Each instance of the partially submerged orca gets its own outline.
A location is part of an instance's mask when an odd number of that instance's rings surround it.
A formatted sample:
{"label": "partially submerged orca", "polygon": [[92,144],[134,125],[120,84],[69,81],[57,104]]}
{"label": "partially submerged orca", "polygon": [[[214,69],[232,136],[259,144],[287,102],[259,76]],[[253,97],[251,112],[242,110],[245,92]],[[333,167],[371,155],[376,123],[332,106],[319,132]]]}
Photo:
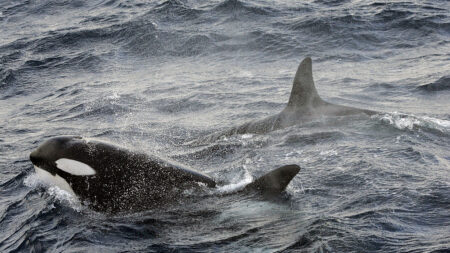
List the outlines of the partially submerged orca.
{"label": "partially submerged orca", "polygon": [[229,136],[234,134],[257,133],[264,133],[287,127],[309,121],[315,118],[326,116],[341,116],[355,114],[363,114],[372,115],[378,113],[375,111],[355,108],[347,106],[332,104],[325,101],[320,97],[315,87],[312,74],[312,61],[310,57],[306,57],[300,64],[295,75],[292,89],[288,103],[283,111],[275,115],[260,120],[248,122],[240,126],[233,128],[201,138],[207,140],[216,139],[222,136]]}
{"label": "partially submerged orca", "polygon": [[[63,136],[49,139],[30,154],[30,159],[34,166],[37,174],[47,181],[76,196],[95,210],[100,211],[111,212],[143,210],[166,203],[181,196],[184,190],[189,188],[198,187],[202,184],[212,188],[216,187],[216,183],[211,177],[193,169],[175,162],[142,153],[133,152],[118,146],[95,140],[91,140],[75,136]],[[263,194],[277,194],[283,192],[291,180],[299,172],[300,167],[296,165],[287,165],[271,171],[243,188],[244,192],[250,191],[259,192]]]}

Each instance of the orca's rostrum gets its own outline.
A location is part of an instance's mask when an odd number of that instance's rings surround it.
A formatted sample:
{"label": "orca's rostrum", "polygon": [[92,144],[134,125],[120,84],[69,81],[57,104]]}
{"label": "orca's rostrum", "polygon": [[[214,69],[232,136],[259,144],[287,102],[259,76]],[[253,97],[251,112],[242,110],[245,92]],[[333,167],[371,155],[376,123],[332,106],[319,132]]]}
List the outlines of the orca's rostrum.
{"label": "orca's rostrum", "polygon": [[[44,180],[76,196],[94,209],[100,211],[112,212],[148,209],[182,196],[183,189],[197,187],[202,184],[212,188],[216,186],[216,182],[209,176],[186,166],[164,159],[142,153],[134,152],[115,145],[95,140],[91,140],[75,136],[54,137],[46,141],[30,154],[30,159],[34,165],[37,174]],[[254,191],[266,194],[277,194],[282,192],[301,168],[296,165],[286,165],[270,172],[250,183],[241,191]]]}

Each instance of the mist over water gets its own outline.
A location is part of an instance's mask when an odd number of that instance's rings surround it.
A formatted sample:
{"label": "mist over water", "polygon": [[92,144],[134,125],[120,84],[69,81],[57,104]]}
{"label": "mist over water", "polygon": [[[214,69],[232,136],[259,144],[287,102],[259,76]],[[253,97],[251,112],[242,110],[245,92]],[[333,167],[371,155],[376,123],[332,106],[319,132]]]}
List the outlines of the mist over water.
{"label": "mist over water", "polygon": [[[450,250],[450,38],[450,4],[446,1],[259,1],[213,0],[190,1],[47,1],[20,1],[4,0],[0,5],[0,252],[61,252],[65,251],[116,252],[212,252],[280,251],[294,252],[445,252]],[[185,191],[185,197],[172,204],[143,212],[110,216],[92,211],[57,188],[41,184],[27,156],[44,140],[57,135],[79,135],[119,144],[136,151],[165,156],[206,173],[223,183],[217,190]],[[206,135],[279,113],[286,106],[297,66],[306,55],[312,57],[316,88],[323,99],[332,103],[379,111],[379,115],[365,116],[326,117],[264,134],[233,135],[202,143],[194,142]],[[233,193],[258,176],[285,164],[297,164],[303,168],[278,200],[269,200],[256,196]]]}

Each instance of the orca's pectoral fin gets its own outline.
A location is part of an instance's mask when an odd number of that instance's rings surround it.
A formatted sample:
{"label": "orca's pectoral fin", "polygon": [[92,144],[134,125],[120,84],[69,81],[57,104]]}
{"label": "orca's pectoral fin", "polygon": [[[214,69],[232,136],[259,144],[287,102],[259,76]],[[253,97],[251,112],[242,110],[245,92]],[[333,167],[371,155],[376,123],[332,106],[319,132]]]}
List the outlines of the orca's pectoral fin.
{"label": "orca's pectoral fin", "polygon": [[260,192],[264,194],[277,194],[283,192],[292,179],[295,177],[300,170],[300,166],[294,164],[292,165],[286,165],[276,169],[268,173],[257,179],[253,182],[247,185],[244,189],[244,191],[256,191]]}

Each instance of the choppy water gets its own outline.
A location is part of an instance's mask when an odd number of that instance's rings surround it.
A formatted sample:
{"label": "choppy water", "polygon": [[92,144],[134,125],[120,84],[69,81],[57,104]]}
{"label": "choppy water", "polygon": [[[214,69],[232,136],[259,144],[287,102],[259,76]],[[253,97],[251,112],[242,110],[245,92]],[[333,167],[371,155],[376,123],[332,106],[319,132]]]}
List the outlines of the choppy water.
{"label": "choppy water", "polygon": [[[57,0],[23,1],[2,0],[0,7],[0,252],[7,252],[152,252],[156,251],[231,252],[255,251],[318,252],[447,252],[450,247],[450,5],[446,0],[420,1],[327,1],[202,0],[198,1],[61,1]],[[104,139],[141,151],[169,156],[230,184],[212,192],[187,193],[186,199],[169,207],[133,214],[110,216],[93,212],[74,201],[56,188],[41,185],[28,159],[28,154],[48,137],[73,134]],[[317,89],[323,98],[330,102],[384,112],[374,117],[356,116],[326,118],[265,134],[236,135],[201,145],[186,144],[198,137],[280,112],[286,104],[297,65],[306,56],[311,56]],[[255,196],[223,195],[273,168],[290,163],[300,164],[302,170],[278,201],[268,201]]]}

